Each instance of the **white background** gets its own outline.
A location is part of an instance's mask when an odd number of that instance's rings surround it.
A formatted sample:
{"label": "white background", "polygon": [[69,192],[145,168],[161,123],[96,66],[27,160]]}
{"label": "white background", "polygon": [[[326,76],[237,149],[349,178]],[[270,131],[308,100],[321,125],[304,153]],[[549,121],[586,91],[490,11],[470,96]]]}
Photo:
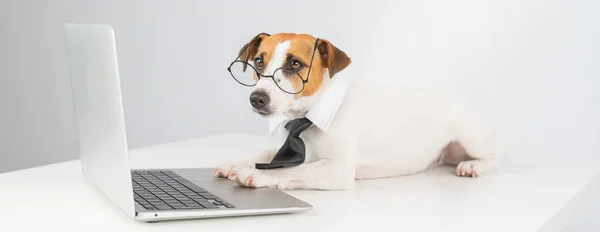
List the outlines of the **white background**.
{"label": "white background", "polygon": [[[491,122],[507,145],[512,159],[565,159],[600,160],[600,121],[600,1],[505,0],[501,1],[468,0],[372,1],[290,1],[102,0],[1,0],[0,9],[0,173],[77,158],[77,147],[62,23],[110,23],[116,31],[129,143],[132,148],[224,132],[237,132],[266,134],[266,122],[249,111],[247,102],[249,90],[235,84],[225,69],[242,45],[259,32],[303,32],[327,39],[351,55],[354,68],[365,81],[389,81],[404,79],[429,83],[464,96]],[[598,231],[599,200],[568,230],[573,231]]]}

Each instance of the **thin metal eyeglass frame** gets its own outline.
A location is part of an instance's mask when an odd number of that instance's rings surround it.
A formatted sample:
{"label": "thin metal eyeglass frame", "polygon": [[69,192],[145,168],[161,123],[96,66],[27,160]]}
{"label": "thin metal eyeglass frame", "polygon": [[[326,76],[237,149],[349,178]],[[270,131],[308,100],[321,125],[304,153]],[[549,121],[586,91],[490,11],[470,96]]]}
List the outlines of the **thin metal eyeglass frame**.
{"label": "thin metal eyeglass frame", "polygon": [[[264,75],[258,72],[258,70],[251,64],[245,61],[239,60],[239,59],[244,52],[241,52],[236,58],[229,66],[227,69],[230,74],[234,80],[242,85],[250,87],[254,86],[259,82],[257,81],[251,85],[244,84],[235,77],[231,70],[231,68],[234,64],[238,62],[251,67],[257,75],[259,79],[263,77],[272,79],[278,88],[285,92],[289,94],[296,94],[301,93],[304,89],[306,84],[309,80],[310,74],[312,67],[313,62],[317,47],[318,46],[319,38],[316,38],[315,44],[313,48],[313,52],[309,66],[306,80],[296,71],[293,72],[301,79],[302,83],[302,89],[294,93],[285,90],[281,87],[279,85],[275,79],[274,74],[280,70],[284,68],[282,67],[275,70],[272,75]],[[270,36],[266,33],[261,33],[254,38],[250,43],[246,44],[242,51],[246,51],[250,45],[257,39],[258,39],[260,35],[265,35]]]}

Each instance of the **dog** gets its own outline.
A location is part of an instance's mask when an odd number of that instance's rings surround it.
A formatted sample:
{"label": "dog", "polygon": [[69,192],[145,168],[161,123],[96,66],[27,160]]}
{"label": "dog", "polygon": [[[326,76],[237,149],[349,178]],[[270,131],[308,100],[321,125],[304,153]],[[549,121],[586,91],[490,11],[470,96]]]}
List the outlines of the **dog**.
{"label": "dog", "polygon": [[295,94],[285,93],[273,79],[253,77],[257,80],[250,98],[260,97],[260,104],[251,103],[252,109],[269,120],[272,135],[277,135],[281,145],[288,135],[283,126],[285,121],[309,115],[314,124],[299,135],[306,145],[306,161],[300,165],[286,168],[262,170],[253,168],[255,163],[270,163],[279,147],[251,156],[247,159],[224,163],[213,170],[213,176],[235,180],[239,185],[252,188],[275,187],[280,190],[293,189],[349,190],[354,188],[356,180],[396,177],[418,173],[441,164],[456,165],[456,176],[475,177],[495,170],[500,151],[493,138],[490,128],[480,116],[464,102],[420,86],[400,84],[379,85],[349,81],[351,59],[346,53],[325,39],[318,39],[308,34],[280,33],[271,35],[262,33],[243,46],[238,55],[242,61],[255,63],[259,72],[268,75],[280,68],[292,69],[302,76],[311,78],[305,83],[287,83],[294,88],[303,90]]}

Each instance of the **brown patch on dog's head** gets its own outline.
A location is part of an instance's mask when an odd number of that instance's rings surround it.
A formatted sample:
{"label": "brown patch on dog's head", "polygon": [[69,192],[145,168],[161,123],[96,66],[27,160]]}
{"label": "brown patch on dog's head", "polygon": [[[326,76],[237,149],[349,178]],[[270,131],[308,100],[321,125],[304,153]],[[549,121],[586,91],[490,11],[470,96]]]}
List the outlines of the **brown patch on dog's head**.
{"label": "brown patch on dog's head", "polygon": [[[308,34],[282,33],[271,35],[265,33],[261,33],[243,47],[239,53],[240,59],[246,62],[253,61],[257,58],[261,59],[263,64],[263,68],[267,67],[274,58],[276,48],[280,44],[289,41],[290,45],[286,52],[283,67],[288,69],[293,61],[300,62],[303,67],[296,72],[304,79],[308,79],[302,92],[298,93],[295,97],[310,96],[316,93],[320,88],[323,82],[323,78],[326,70],[328,70],[328,77],[333,78],[335,74],[343,70],[351,63],[351,59],[342,51],[327,40],[323,39],[319,39],[312,64],[309,77],[309,69],[313,55],[313,50],[315,46],[316,38]],[[298,90],[302,89],[302,81],[298,79],[291,83],[293,87]],[[272,73],[267,73],[264,75],[272,75]],[[244,72],[246,67],[244,65]]]}
{"label": "brown patch on dog's head", "polygon": [[[264,38],[270,35],[266,33],[261,33],[257,35],[256,35],[253,39],[242,47],[239,52],[238,55],[241,61],[248,62],[248,60],[255,56],[263,38]],[[243,71],[246,71],[248,65],[244,64],[243,67]]]}
{"label": "brown patch on dog's head", "polygon": [[351,64],[351,59],[347,56],[345,52],[336,47],[331,43],[327,40],[323,39],[319,39],[318,50],[321,56],[324,61],[325,65],[329,70],[329,76],[332,77],[337,73],[341,71]]}

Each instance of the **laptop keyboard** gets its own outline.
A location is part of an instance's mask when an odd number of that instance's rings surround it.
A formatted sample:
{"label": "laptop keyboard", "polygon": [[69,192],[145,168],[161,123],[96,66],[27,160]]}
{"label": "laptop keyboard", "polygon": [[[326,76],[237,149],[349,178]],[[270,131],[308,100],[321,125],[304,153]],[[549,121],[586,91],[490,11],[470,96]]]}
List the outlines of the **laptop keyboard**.
{"label": "laptop keyboard", "polygon": [[192,183],[171,171],[165,170],[151,171],[132,171],[132,177],[134,196],[135,201],[148,210],[162,210],[219,209],[234,208],[234,206]]}

